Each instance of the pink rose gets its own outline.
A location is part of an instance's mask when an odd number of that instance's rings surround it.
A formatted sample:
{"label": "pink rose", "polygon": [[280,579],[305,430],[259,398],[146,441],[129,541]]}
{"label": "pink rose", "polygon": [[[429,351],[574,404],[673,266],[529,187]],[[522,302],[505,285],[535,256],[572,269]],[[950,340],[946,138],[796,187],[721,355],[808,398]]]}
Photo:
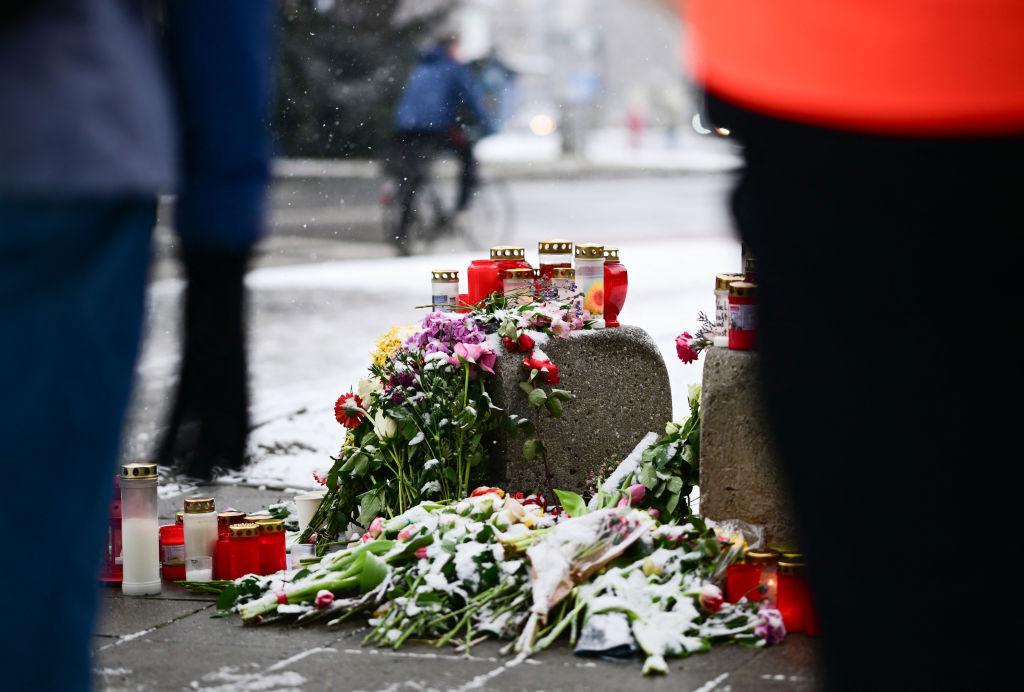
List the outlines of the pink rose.
{"label": "pink rose", "polygon": [[418,548],[415,552],[415,556],[419,559],[426,559],[427,555],[427,550],[426,546]]}
{"label": "pink rose", "polygon": [[720,588],[712,584],[707,584],[702,589],[699,595],[700,604],[707,612],[714,613],[719,611],[722,607],[724,603],[724,598]]}
{"label": "pink rose", "polygon": [[371,538],[376,538],[380,536],[383,531],[383,526],[384,522],[382,518],[378,516],[373,519],[367,531]]}
{"label": "pink rose", "polygon": [[325,589],[319,591],[316,595],[314,603],[315,607],[320,608],[325,608],[331,605],[335,598],[334,594],[330,591]]}

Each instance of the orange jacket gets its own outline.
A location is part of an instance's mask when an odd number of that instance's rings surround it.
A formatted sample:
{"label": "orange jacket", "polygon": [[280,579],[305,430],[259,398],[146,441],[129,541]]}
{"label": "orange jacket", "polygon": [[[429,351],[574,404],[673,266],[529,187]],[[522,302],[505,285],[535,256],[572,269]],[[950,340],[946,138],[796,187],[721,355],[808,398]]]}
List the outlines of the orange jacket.
{"label": "orange jacket", "polygon": [[742,106],[771,115],[816,124],[872,132],[919,135],[1024,133],[1024,0],[689,0],[687,9],[691,33],[691,60],[698,79],[710,90]]}

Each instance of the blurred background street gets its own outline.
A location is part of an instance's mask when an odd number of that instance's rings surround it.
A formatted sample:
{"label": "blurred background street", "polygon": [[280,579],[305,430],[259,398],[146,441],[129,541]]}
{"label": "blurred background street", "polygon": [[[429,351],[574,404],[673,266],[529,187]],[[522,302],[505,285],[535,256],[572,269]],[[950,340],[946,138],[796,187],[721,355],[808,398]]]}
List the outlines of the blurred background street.
{"label": "blurred background street", "polygon": [[[500,191],[509,216],[503,242],[522,245],[534,261],[537,241],[555,237],[618,246],[631,276],[623,320],[649,331],[662,349],[672,381],[676,415],[685,413],[686,385],[700,381],[700,364],[685,366],[675,358],[674,336],[694,326],[698,312],[713,309],[713,274],[739,269],[739,246],[733,234],[726,198],[740,160],[730,140],[704,128],[684,73],[685,34],[670,1],[564,0],[555,6],[534,0],[405,2],[372,3],[292,0],[282,3],[278,110],[275,122],[278,149],[269,233],[250,274],[253,414],[252,465],[224,481],[292,488],[313,486],[312,471],[328,469],[342,434],[332,415],[333,401],[363,374],[376,337],[394,324],[412,323],[426,311],[414,308],[429,301],[430,269],[464,267],[487,251],[457,239],[442,238],[420,256],[399,258],[388,240],[379,198],[385,182],[393,103],[416,54],[440,30],[459,32],[461,58],[486,72],[487,61],[500,61],[499,80],[488,102],[501,129],[475,146],[485,180]],[[167,200],[158,229],[146,340],[123,457],[132,460],[150,458],[172,395],[179,354],[181,283],[173,232],[172,200]],[[441,183],[454,179],[453,162],[440,161],[434,174]]]}

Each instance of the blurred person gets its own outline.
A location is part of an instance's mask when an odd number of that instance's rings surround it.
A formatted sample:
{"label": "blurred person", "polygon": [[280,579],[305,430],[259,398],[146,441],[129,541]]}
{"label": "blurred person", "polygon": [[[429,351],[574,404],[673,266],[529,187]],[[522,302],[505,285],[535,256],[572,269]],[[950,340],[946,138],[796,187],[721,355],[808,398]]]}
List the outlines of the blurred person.
{"label": "blurred person", "polygon": [[764,393],[780,456],[790,483],[821,624],[825,687],[836,690],[1001,688],[1013,673],[1015,570],[1000,557],[995,536],[1015,537],[1022,477],[1015,450],[1021,371],[1012,343],[1000,340],[1018,291],[1013,263],[1022,251],[1017,170],[1024,154],[1024,7],[1018,0],[874,2],[775,0],[753,3],[693,0],[688,8],[696,71],[708,92],[714,124],[728,128],[743,144],[746,165],[733,196],[733,210],[743,238],[756,253],[761,309],[759,332]]}
{"label": "blurred person", "polygon": [[207,463],[240,464],[247,424],[242,280],[251,247],[262,232],[269,156],[268,117],[272,3],[249,0],[177,0],[161,3],[138,0],[39,0],[6,4],[0,15],[0,366],[0,438],[4,446],[4,522],[11,537],[11,563],[2,580],[7,620],[0,641],[5,690],[84,690],[90,688],[90,636],[95,623],[97,579],[121,434],[140,338],[157,193],[177,190],[176,226],[187,277],[184,354],[173,427],[193,426],[187,443],[172,429],[176,452],[192,451],[185,468],[208,473]]}
{"label": "blurred person", "polygon": [[396,160],[390,163],[400,181],[410,169],[419,171],[436,151],[451,150],[459,160],[461,167],[460,185],[455,204],[455,213],[466,211],[478,181],[477,164],[473,150],[474,138],[469,135],[465,116],[469,115],[483,137],[496,131],[484,103],[481,87],[471,70],[458,59],[459,37],[449,33],[423,54],[408,78],[396,107],[394,118]]}

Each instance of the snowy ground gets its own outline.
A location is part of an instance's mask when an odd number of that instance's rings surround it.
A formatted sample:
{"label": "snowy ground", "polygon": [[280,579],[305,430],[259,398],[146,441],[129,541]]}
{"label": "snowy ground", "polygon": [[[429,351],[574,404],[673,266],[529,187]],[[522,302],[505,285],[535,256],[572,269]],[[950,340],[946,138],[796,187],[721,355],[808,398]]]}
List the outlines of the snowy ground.
{"label": "snowy ground", "polygon": [[[333,417],[333,401],[364,373],[376,337],[392,325],[411,323],[425,312],[414,307],[429,301],[429,270],[442,267],[465,267],[472,258],[469,252],[408,258],[385,257],[266,266],[256,269],[247,277],[252,296],[251,357],[254,432],[251,441],[254,463],[235,481],[289,488],[313,487],[312,471],[328,468],[343,433]],[[637,181],[582,183],[550,197],[535,197],[541,193],[528,184],[520,190],[522,212],[516,241],[532,249],[541,238],[558,236],[619,245],[630,274],[629,293],[622,320],[648,330],[662,349],[672,383],[676,416],[686,414],[686,385],[700,381],[701,364],[682,365],[674,354],[674,336],[694,326],[698,311],[712,311],[714,273],[739,269],[739,246],[730,233],[723,203],[728,181],[694,180],[685,183]],[[126,458],[139,459],[151,454],[177,369],[178,305],[182,284],[177,278],[160,278],[151,285],[148,339],[139,366],[139,379],[125,451]],[[274,238],[277,244],[288,244],[288,238]]]}

